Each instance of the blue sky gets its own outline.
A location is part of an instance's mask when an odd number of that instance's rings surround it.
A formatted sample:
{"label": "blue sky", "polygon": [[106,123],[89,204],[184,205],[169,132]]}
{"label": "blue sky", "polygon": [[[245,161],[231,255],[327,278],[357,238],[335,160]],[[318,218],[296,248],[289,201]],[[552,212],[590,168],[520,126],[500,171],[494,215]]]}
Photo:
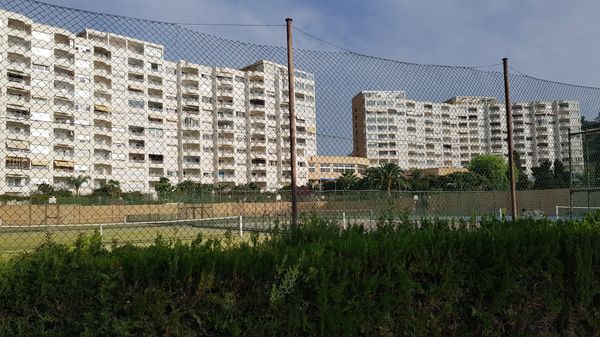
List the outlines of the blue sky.
{"label": "blue sky", "polygon": [[[496,63],[503,57],[508,57],[512,67],[534,76],[563,82],[600,86],[600,45],[597,38],[600,34],[600,21],[596,19],[600,10],[600,1],[594,0],[562,1],[558,0],[385,0],[355,1],[307,0],[303,1],[215,0],[202,1],[192,0],[111,0],[93,1],[71,0],[46,0],[50,3],[89,10],[164,21],[189,22],[234,22],[263,24],[282,23],[285,17],[293,17],[296,25],[328,41],[360,53],[411,62],[453,65],[478,65]],[[276,28],[228,28],[196,27],[201,31],[235,39],[264,44],[282,45],[281,32]],[[298,36],[297,43],[300,47],[324,49],[328,47]]]}

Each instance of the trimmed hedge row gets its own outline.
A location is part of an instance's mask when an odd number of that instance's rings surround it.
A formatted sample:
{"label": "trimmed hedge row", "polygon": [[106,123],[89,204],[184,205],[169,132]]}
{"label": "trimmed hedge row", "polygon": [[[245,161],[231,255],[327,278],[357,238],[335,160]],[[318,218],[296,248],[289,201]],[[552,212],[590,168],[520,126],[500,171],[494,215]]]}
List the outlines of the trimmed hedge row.
{"label": "trimmed hedge row", "polygon": [[338,228],[319,219],[310,219],[299,231],[286,235],[276,235],[268,241],[253,240],[247,244],[238,245],[231,239],[204,241],[201,237],[189,245],[157,239],[153,246],[142,248],[125,245],[107,250],[103,248],[99,236],[81,238],[73,248],[47,242],[36,250],[0,264],[0,336],[596,336],[600,330],[600,229],[595,219],[578,222],[553,223],[545,221],[522,220],[514,224],[494,221],[485,221],[479,229],[449,229],[445,222],[422,223],[419,229],[408,223],[398,226],[382,224],[376,232],[356,227],[340,232]]}

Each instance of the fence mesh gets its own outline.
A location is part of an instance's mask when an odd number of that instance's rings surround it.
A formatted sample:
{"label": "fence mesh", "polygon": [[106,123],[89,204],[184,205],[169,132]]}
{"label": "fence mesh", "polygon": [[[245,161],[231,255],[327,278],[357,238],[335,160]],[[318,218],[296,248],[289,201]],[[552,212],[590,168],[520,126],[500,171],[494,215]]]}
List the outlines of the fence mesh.
{"label": "fence mesh", "polygon": [[[190,240],[200,233],[211,236],[239,234],[244,241],[250,231],[265,236],[275,227],[284,228],[290,224],[291,172],[286,48],[229,40],[201,32],[203,26],[165,23],[76,10],[28,0],[18,1],[0,0],[0,25],[2,52],[0,56],[0,106],[1,162],[0,251],[8,253],[31,249],[48,236],[65,243],[80,234],[100,230],[107,244],[116,242],[151,243],[158,233],[173,239]],[[363,55],[336,48],[300,29],[294,29],[294,45],[314,48],[294,50],[298,201],[301,218],[316,215],[333,220],[344,226],[353,223],[374,227],[381,219],[435,217],[474,219],[484,216],[505,216],[509,210],[508,141],[502,64],[466,67],[415,64]],[[598,133],[581,133],[597,127],[600,89],[542,80],[511,70],[510,82],[518,214],[524,216],[580,216],[598,207]],[[279,45],[286,45],[286,27],[282,26],[231,27],[238,30],[261,29],[282,37]]]}

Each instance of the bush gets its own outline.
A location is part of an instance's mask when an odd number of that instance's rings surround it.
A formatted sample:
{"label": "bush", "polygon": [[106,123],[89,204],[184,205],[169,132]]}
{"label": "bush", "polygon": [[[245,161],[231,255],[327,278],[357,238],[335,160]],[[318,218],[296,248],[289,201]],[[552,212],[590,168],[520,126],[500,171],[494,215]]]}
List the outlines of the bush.
{"label": "bush", "polygon": [[99,236],[81,238],[70,248],[48,241],[36,250],[4,262],[0,270],[0,336],[389,336],[595,336],[600,329],[600,230],[595,216],[580,222],[553,223],[545,221],[523,220],[514,224],[488,220],[477,229],[449,229],[448,223],[441,221],[410,223],[407,218],[400,225],[388,221],[375,232],[354,225],[344,232],[322,219],[311,218],[297,232],[274,234],[270,240],[259,242],[255,235],[249,244],[235,244],[229,235],[222,240],[203,240],[201,236],[189,245],[157,239],[154,245],[145,248],[127,245],[104,249]]}

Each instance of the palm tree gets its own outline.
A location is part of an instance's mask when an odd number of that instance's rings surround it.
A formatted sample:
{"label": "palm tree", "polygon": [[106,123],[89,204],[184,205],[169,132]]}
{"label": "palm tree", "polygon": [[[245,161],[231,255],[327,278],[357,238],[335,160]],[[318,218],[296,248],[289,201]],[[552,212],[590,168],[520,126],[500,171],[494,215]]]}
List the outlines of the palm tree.
{"label": "palm tree", "polygon": [[367,180],[372,187],[379,189],[386,190],[389,196],[391,197],[391,192],[392,188],[396,186],[399,188],[408,188],[408,183],[406,179],[403,174],[402,170],[394,163],[387,163],[375,168],[371,168],[367,170]]}
{"label": "palm tree", "polygon": [[75,177],[68,177],[66,182],[69,187],[74,189],[75,191],[75,195],[79,197],[79,192],[81,187],[91,179],[91,177],[82,175],[79,175]]}
{"label": "palm tree", "polygon": [[360,179],[356,176],[354,172],[345,172],[337,179],[337,183],[341,186],[342,189],[347,190],[354,188],[358,183]]}

